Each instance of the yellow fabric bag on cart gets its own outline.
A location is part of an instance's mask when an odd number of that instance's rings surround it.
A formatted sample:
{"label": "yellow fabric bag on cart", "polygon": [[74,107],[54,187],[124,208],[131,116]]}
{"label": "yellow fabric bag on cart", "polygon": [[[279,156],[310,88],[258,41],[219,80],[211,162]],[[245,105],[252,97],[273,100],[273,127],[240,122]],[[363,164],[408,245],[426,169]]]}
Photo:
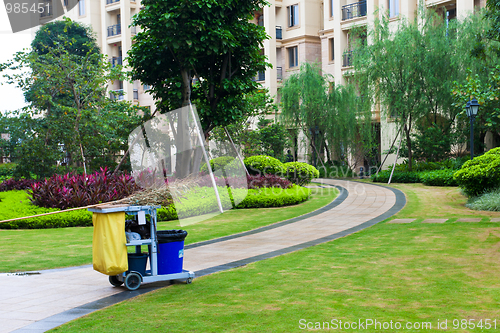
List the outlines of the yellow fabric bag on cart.
{"label": "yellow fabric bag on cart", "polygon": [[116,275],[124,272],[128,270],[128,262],[125,229],[125,212],[105,213],[97,213],[93,212],[93,244],[92,248],[93,258],[93,269],[107,275]]}

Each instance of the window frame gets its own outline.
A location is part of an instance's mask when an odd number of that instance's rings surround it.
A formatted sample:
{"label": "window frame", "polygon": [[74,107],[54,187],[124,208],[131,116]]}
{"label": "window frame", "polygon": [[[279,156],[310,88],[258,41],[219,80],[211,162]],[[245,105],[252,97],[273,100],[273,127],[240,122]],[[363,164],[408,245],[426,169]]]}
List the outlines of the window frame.
{"label": "window frame", "polygon": [[399,17],[400,15],[400,0],[388,0],[387,5],[388,3],[388,15],[390,19]]}
{"label": "window frame", "polygon": [[[299,67],[298,52],[298,45],[290,47],[289,48],[288,46],[287,51],[288,69],[294,69]],[[292,57],[293,55],[293,59]]]}
{"label": "window frame", "polygon": [[299,4],[297,3],[298,4],[293,4],[289,6],[287,6],[287,24],[288,28],[292,28],[300,26],[300,17]]}
{"label": "window frame", "polygon": [[83,17],[86,16],[86,5],[85,0],[79,0],[78,3],[78,11],[79,17]]}

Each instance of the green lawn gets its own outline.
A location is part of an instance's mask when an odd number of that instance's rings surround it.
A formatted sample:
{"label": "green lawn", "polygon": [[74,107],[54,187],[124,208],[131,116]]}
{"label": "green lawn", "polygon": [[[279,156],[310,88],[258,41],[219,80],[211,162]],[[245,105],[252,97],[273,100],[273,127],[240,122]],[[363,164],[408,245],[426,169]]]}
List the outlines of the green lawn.
{"label": "green lawn", "polygon": [[[393,329],[381,330],[372,326],[365,329],[335,329],[340,332],[402,332],[441,332],[437,325],[446,323],[450,332],[494,332],[500,330],[500,266],[500,223],[390,224],[383,222],[370,228],[349,236],[303,250],[238,268],[195,279],[192,285],[180,284],[158,290],[115,305],[66,324],[54,330],[59,332],[104,331],[109,332],[149,330],[167,332],[297,332],[320,325],[359,322],[366,326],[370,321],[388,325],[393,321]],[[394,185],[407,193],[408,204],[397,217],[438,217],[495,216],[488,213],[473,213],[463,206],[464,200],[455,188],[427,188],[416,184]],[[465,329],[463,320],[468,320],[468,325],[491,325],[491,329]],[[413,324],[421,329],[405,327]],[[394,329],[400,324],[403,329]]]}
{"label": "green lawn", "polygon": [[[72,228],[15,230],[8,230],[0,229],[0,272],[27,271],[74,266],[91,264],[92,258],[92,227],[76,227]],[[274,223],[307,213],[322,207],[329,203],[338,195],[338,191],[334,188],[313,190],[311,198],[302,204],[280,208],[250,209],[231,210],[208,220],[199,223],[180,227],[178,221],[160,222],[159,229],[176,229],[181,228],[188,231],[189,235],[186,239],[186,244],[215,238],[249,230]]]}

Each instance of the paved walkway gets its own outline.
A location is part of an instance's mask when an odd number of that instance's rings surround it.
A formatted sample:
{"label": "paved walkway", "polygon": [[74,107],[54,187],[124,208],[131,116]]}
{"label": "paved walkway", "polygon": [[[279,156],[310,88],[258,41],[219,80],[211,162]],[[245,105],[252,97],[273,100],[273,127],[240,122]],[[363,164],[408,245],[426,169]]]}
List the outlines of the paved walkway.
{"label": "paved walkway", "polygon": [[[400,191],[376,185],[337,180],[321,180],[326,185],[336,186],[342,191],[338,198],[325,207],[303,216],[247,232],[218,239],[189,245],[185,247],[184,268],[195,271],[197,277],[287,253],[335,239],[363,229],[390,217],[402,208],[406,202],[404,195]],[[166,286],[168,281],[142,285],[138,290],[131,292],[121,287],[112,287],[109,283],[107,277],[95,271],[89,266],[41,271],[37,274],[20,275],[12,274],[0,274],[0,332],[43,332],[71,320],[120,301]]]}

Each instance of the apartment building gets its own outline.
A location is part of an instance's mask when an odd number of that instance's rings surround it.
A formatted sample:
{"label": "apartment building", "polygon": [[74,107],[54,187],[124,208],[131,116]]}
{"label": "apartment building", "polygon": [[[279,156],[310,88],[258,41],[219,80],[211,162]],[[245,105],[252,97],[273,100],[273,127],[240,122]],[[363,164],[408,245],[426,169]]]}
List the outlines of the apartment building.
{"label": "apartment building", "polygon": [[[387,14],[394,27],[402,17],[413,19],[421,3],[430,8],[435,8],[449,20],[467,15],[485,6],[487,0],[293,0],[267,0],[271,4],[254,14],[254,23],[263,26],[271,38],[265,41],[262,51],[273,66],[258,74],[256,80],[262,84],[279,103],[280,98],[279,89],[283,81],[298,70],[303,62],[319,62],[324,73],[332,74],[335,84],[345,84],[345,74],[352,70],[352,56],[353,48],[359,38],[366,39],[366,35],[353,34],[353,28],[368,28],[378,16]],[[65,15],[76,21],[92,26],[97,35],[97,39],[103,53],[107,55],[111,64],[121,64],[131,46],[133,37],[137,31],[135,27],[129,27],[132,16],[140,10],[140,0],[61,0],[65,6],[70,1],[78,1],[77,5]],[[112,96],[154,109],[154,101],[146,91],[148,87],[143,85],[138,81],[131,83],[124,81],[110,82],[110,89]],[[373,119],[379,133],[380,153],[389,149],[396,134],[395,126],[380,117],[380,106],[375,106],[372,111]],[[297,157],[303,161],[308,151],[302,150]],[[395,156],[389,155],[386,164],[394,163]]]}
{"label": "apartment building", "polygon": [[[449,20],[467,15],[486,5],[486,0],[323,0],[270,0],[270,6],[255,14],[255,22],[265,27],[266,31],[272,38],[265,43],[263,51],[273,65],[273,69],[267,69],[265,73],[259,73],[257,80],[279,101],[279,88],[284,80],[299,69],[303,61],[320,63],[323,72],[333,76],[335,84],[344,84],[346,75],[352,68],[352,60],[353,48],[360,38],[367,39],[366,35],[359,34],[359,29],[368,28],[378,16],[388,15],[391,24],[396,27],[398,21],[403,17],[414,19],[419,5],[422,3],[429,8],[434,8]],[[371,113],[378,132],[380,145],[379,154],[389,149],[396,135],[396,129],[393,123],[389,123],[380,117],[380,106],[375,106]],[[393,163],[396,155],[389,155],[385,165]],[[298,157],[303,160],[306,152],[302,151]],[[354,27],[358,33],[354,33]]]}
{"label": "apartment building", "polygon": [[[64,15],[75,21],[91,26],[97,37],[97,41],[102,53],[106,55],[109,61],[113,66],[118,65],[126,65],[124,59],[132,44],[132,40],[137,31],[137,27],[130,27],[132,16],[140,10],[140,0],[62,0],[63,8],[52,7],[54,15],[59,16],[58,11],[64,10]],[[125,81],[115,81],[109,83],[109,89],[110,97],[122,100],[126,100],[138,105],[154,110],[155,104],[151,95],[146,92],[149,88],[138,81],[131,82]],[[42,24],[51,19],[51,14],[40,18],[40,23]],[[66,6],[76,1],[76,5],[71,10],[67,11]],[[47,1],[52,3],[52,0],[44,0]],[[58,4],[58,0],[53,1]]]}

